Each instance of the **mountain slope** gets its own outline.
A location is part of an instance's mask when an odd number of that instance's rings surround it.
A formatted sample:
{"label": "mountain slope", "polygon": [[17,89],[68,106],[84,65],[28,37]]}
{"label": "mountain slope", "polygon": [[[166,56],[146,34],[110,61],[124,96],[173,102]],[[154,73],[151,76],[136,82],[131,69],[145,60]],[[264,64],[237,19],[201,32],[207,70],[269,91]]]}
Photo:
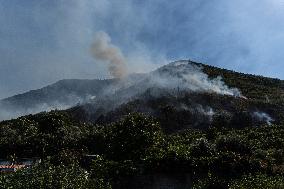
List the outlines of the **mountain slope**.
{"label": "mountain slope", "polygon": [[217,68],[212,66],[200,64],[204,67],[203,71],[211,77],[221,76],[226,84],[229,86],[239,88],[242,92],[242,94],[248,98],[256,101],[260,101],[277,104],[284,105],[284,81],[279,79],[271,78],[266,77],[240,73],[229,70]]}
{"label": "mountain slope", "polygon": [[[218,103],[225,103],[226,101],[237,101],[232,109],[238,109],[243,111],[258,112],[263,115],[268,114],[278,121],[282,121],[284,116],[282,115],[284,102],[284,81],[253,75],[239,73],[202,64],[184,60],[174,62],[164,66],[148,74],[134,74],[122,80],[113,79],[101,80],[63,80],[49,86],[36,90],[4,99],[0,101],[0,119],[3,119],[43,111],[48,111],[52,109],[65,109],[82,104],[70,110],[86,120],[97,121],[98,117],[105,116],[110,110],[113,114],[115,108],[120,109],[118,112],[134,100],[147,104],[143,96],[153,96],[147,99],[153,100],[157,97],[168,96],[177,96],[180,94],[186,95],[196,93],[203,95],[207,93],[207,101],[195,103],[195,105],[206,109],[210,109],[214,108],[219,111],[223,110],[228,111],[229,102],[227,104],[216,107]],[[155,107],[150,107],[140,106],[141,109],[149,111]],[[225,96],[236,96],[231,100],[226,100]],[[215,103],[208,104],[210,97]],[[243,105],[243,108],[236,108],[237,106]],[[217,104],[216,98],[220,100]],[[77,109],[79,111],[72,111]],[[179,94],[176,94],[178,90]]]}
{"label": "mountain slope", "polygon": [[[284,162],[284,130],[283,81],[274,79],[234,72],[188,61],[178,61],[162,67],[148,74],[117,80],[108,87],[102,87],[96,96],[76,106],[66,110],[45,112],[0,122],[0,159],[16,159],[39,157],[43,163],[9,174],[1,174],[0,179],[4,188],[16,188],[20,186],[26,188],[47,187],[116,188],[162,188],[166,186],[172,188],[283,188]],[[90,92],[91,85],[79,93],[84,95]],[[72,84],[63,91],[74,91]],[[58,181],[59,177],[64,178],[64,182]],[[61,94],[63,100],[67,92]]]}
{"label": "mountain slope", "polygon": [[88,100],[102,93],[102,90],[117,82],[114,80],[87,80],[70,79],[59,81],[53,84],[40,89],[34,90],[7,98],[0,101],[0,119],[12,117],[33,113],[37,113],[43,111],[48,111],[52,109],[64,109],[69,108],[77,104]]}
{"label": "mountain slope", "polygon": [[[76,117],[85,121],[89,121],[97,123],[107,123],[118,120],[124,116],[132,112],[141,112],[158,118],[167,131],[175,131],[188,128],[208,128],[217,119],[227,119],[230,125],[241,128],[253,125],[260,125],[273,123],[278,124],[283,123],[284,119],[284,105],[283,107],[284,82],[280,80],[245,74],[235,72],[186,61],[178,61],[162,67],[151,73],[144,79],[126,88],[121,88],[110,96],[95,99],[87,103],[70,109],[69,111]],[[239,120],[240,116],[244,120]],[[222,80],[217,77],[221,76]]]}

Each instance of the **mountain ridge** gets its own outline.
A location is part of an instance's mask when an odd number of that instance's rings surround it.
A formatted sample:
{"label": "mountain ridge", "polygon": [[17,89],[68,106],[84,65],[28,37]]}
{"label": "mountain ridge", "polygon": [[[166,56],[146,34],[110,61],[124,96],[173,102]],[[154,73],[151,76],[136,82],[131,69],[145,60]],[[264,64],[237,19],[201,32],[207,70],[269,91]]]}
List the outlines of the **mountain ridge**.
{"label": "mountain ridge", "polygon": [[[108,87],[101,86],[100,95],[93,96],[86,101],[65,110],[52,110],[0,122],[0,159],[15,159],[39,157],[43,162],[29,168],[20,170],[10,174],[1,174],[0,178],[8,188],[16,185],[31,188],[44,185],[47,177],[53,185],[58,182],[58,177],[63,178],[68,182],[64,186],[71,186],[78,187],[78,180],[83,181],[80,188],[153,188],[167,186],[174,188],[225,188],[278,188],[283,187],[284,163],[283,155],[284,137],[284,98],[283,81],[233,72],[194,63],[183,61],[164,66],[148,74],[138,76],[128,80],[114,80],[115,84]],[[67,85],[65,92],[71,92]],[[90,86],[84,86],[88,92]]]}
{"label": "mountain ridge", "polygon": [[[13,96],[1,100],[0,105],[9,111],[17,110],[19,116],[26,114],[37,113],[43,111],[48,111],[52,109],[66,109],[81,104],[87,103],[103,93],[109,89],[116,94],[120,91],[122,92],[122,96],[128,95],[136,90],[143,90],[148,87],[156,87],[158,83],[150,84],[150,86],[145,86],[145,77],[149,75],[165,71],[166,74],[171,73],[172,70],[181,66],[180,70],[174,71],[174,77],[170,75],[166,75],[162,84],[167,85],[173,80],[166,78],[168,77],[175,78],[175,74],[184,72],[182,65],[184,64],[193,66],[197,66],[197,71],[203,74],[201,79],[207,79],[209,82],[206,87],[210,86],[214,80],[219,76],[221,76],[221,80],[214,83],[224,82],[224,86],[228,86],[230,88],[238,88],[242,94],[251,100],[260,101],[266,101],[271,103],[284,104],[284,81],[279,79],[271,78],[250,74],[246,74],[216,67],[200,63],[193,62],[188,60],[179,60],[163,66],[147,74],[133,74],[123,81],[124,85],[117,79],[107,79],[103,80],[93,79],[69,79],[61,80],[55,83],[42,88]],[[255,91],[255,88],[261,88],[263,96],[258,95]],[[191,74],[196,73],[194,69]],[[141,86],[138,85],[140,80]],[[173,83],[174,86],[177,83]],[[127,87],[130,87],[127,91]],[[159,74],[159,79],[161,78]]]}

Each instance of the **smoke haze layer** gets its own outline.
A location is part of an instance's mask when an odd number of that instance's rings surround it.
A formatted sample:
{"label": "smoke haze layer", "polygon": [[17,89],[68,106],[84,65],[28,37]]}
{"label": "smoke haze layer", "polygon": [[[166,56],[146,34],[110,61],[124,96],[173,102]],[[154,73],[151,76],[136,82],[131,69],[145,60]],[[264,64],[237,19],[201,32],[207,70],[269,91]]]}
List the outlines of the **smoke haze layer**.
{"label": "smoke haze layer", "polygon": [[[164,66],[154,71],[147,74],[131,74],[126,77],[120,78],[123,76],[118,74],[119,79],[109,80],[87,80],[83,81],[72,80],[62,81],[50,86],[34,92],[16,97],[0,102],[1,119],[8,119],[32,113],[37,113],[41,111],[48,111],[54,109],[64,109],[69,108],[78,104],[92,103],[94,108],[97,109],[107,104],[108,112],[120,105],[128,102],[142,94],[151,89],[154,97],[159,97],[164,94],[174,92],[178,90],[187,92],[212,93],[223,95],[228,95],[237,97],[241,97],[241,92],[235,88],[230,88],[223,82],[221,76],[214,79],[209,79],[207,75],[202,71],[202,67],[198,66],[194,63],[189,61],[177,61]],[[107,43],[108,44],[98,44],[95,51],[103,60],[112,60],[114,56],[122,57],[118,49]],[[40,96],[46,96],[44,98],[33,101],[34,98]],[[103,43],[109,41],[101,37],[97,41],[103,40]],[[108,51],[112,52],[110,56]],[[112,64],[118,64],[116,61]],[[103,37],[107,37],[104,33]]]}
{"label": "smoke haze layer", "polygon": [[248,72],[268,76],[284,78],[282,71],[284,55],[282,51],[284,38],[284,7],[281,0],[264,0],[260,1],[254,0],[249,1],[243,0],[236,1],[220,0],[180,0],[176,1],[152,0],[124,0],[123,2],[112,0],[98,0],[94,1],[88,0],[30,0],[26,1],[18,0],[2,1],[0,3],[0,34],[0,98],[6,97],[41,87],[61,79],[76,78],[109,78],[109,72],[107,65],[93,60],[89,53],[89,49],[94,40],[94,36],[97,31],[104,31],[111,36],[113,44],[121,48],[125,56],[131,63],[128,67],[130,71],[147,72],[157,68],[156,64],[168,62],[163,60],[189,59],[225,68],[243,72]]}
{"label": "smoke haze layer", "polygon": [[229,88],[222,80],[220,76],[213,79],[209,79],[208,75],[203,72],[202,67],[191,63],[190,61],[177,61],[165,66],[160,68],[152,74],[151,79],[154,85],[156,85],[167,88],[179,88],[185,90],[189,90],[195,92],[211,92],[223,95],[228,95],[238,97],[243,97],[240,91],[236,88]]}
{"label": "smoke haze layer", "polygon": [[271,125],[273,121],[275,121],[270,115],[264,112],[256,111],[257,112],[253,112],[252,116],[258,120],[259,121],[265,122],[266,124]]}

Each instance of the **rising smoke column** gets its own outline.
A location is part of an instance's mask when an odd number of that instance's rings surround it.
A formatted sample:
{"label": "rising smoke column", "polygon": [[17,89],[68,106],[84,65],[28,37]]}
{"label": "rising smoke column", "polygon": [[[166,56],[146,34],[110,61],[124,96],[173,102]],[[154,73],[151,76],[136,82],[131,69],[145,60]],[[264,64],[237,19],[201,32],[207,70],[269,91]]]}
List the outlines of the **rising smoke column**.
{"label": "rising smoke column", "polygon": [[111,75],[116,78],[121,78],[127,75],[126,59],[120,49],[116,46],[111,43],[111,39],[109,35],[107,33],[100,31],[102,32],[97,32],[95,36],[95,39],[91,47],[91,52],[94,58],[95,58],[102,61],[103,62],[108,63],[108,68]]}

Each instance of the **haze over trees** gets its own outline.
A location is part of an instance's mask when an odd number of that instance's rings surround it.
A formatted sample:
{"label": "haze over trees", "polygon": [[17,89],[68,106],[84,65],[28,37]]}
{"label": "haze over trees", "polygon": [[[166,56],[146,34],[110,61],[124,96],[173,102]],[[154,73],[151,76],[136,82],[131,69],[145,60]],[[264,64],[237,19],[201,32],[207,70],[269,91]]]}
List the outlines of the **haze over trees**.
{"label": "haze over trees", "polygon": [[[11,174],[0,174],[0,187],[7,188],[150,188],[156,184],[167,184],[175,188],[283,188],[284,178],[284,129],[283,124],[284,118],[283,103],[284,81],[280,80],[244,74],[195,63],[187,63],[202,66],[203,73],[207,74],[209,82],[220,75],[228,89],[238,89],[241,95],[237,96],[215,92],[211,90],[202,91],[179,87],[165,88],[160,85],[145,85],[150,87],[113,106],[113,101],[121,98],[130,88],[126,87],[115,93],[115,96],[101,98],[99,102],[94,100],[84,104],[79,104],[71,109],[43,112],[33,115],[29,115],[0,122],[0,159],[10,159],[39,157],[42,162],[28,169],[23,169]],[[171,65],[158,70],[164,74],[180,74],[173,70],[181,65]]]}

